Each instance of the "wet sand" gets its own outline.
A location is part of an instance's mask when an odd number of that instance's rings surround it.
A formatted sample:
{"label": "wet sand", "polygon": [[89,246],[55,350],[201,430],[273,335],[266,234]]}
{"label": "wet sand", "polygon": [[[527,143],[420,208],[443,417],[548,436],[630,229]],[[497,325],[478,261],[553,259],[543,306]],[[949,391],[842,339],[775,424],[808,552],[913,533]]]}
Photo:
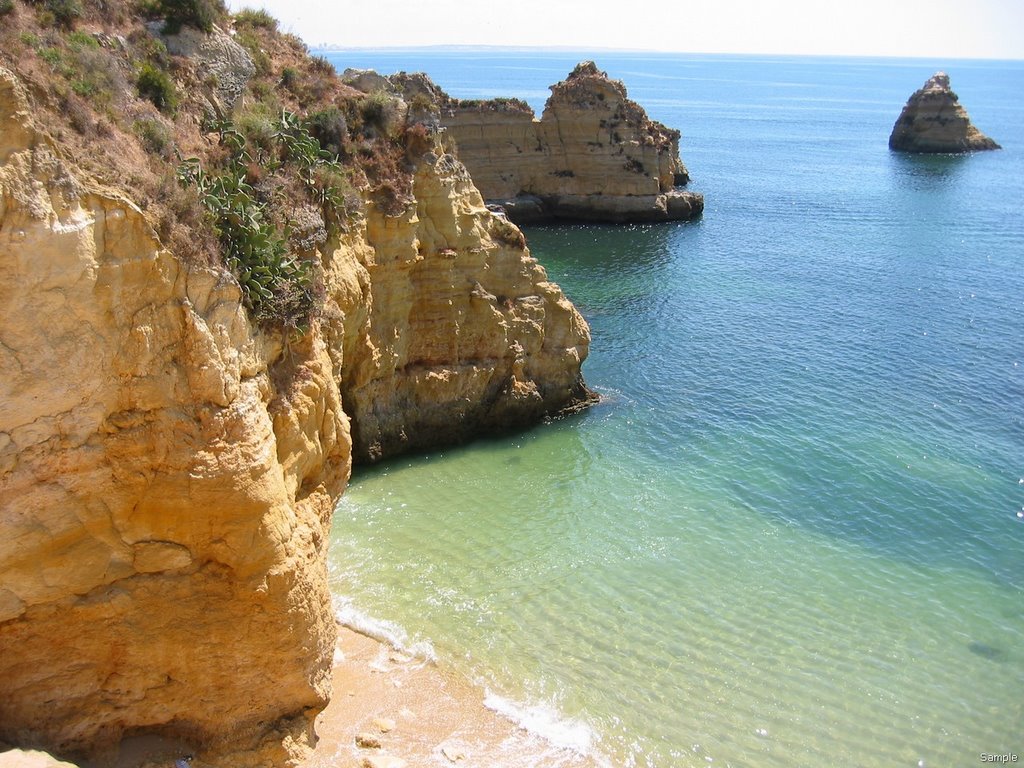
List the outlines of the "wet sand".
{"label": "wet sand", "polygon": [[[458,766],[462,768],[596,768],[598,763],[569,749],[559,748],[484,706],[484,692],[434,664],[399,653],[384,644],[344,627],[340,627],[334,670],[334,693],[331,703],[317,719],[316,730],[319,740],[313,755],[299,768],[348,768],[361,765],[383,768],[430,766]],[[363,744],[380,746],[358,746],[357,737]]]}

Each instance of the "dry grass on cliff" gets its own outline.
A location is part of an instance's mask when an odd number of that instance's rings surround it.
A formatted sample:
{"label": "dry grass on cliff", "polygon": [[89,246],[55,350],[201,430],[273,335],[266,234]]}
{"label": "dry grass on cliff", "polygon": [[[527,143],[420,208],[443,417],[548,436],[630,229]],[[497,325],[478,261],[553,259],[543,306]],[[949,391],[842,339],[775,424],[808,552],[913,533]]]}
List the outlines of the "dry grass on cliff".
{"label": "dry grass on cliff", "polygon": [[[330,62],[310,54],[299,38],[282,32],[266,12],[243,11],[232,18],[216,0],[5,0],[0,26],[0,64],[16,73],[27,89],[34,119],[89,182],[121,193],[140,204],[162,241],[182,257],[224,264],[224,248],[196,191],[179,185],[176,174],[182,158],[197,158],[204,168],[216,174],[233,160],[210,123],[209,80],[201,77],[193,60],[169,54],[163,41],[146,22],[169,4],[208,3],[215,22],[249,53],[256,70],[229,119],[238,131],[261,160],[250,164],[245,176],[271,222],[297,252],[324,243],[315,234],[316,222],[296,221],[295,210],[308,220],[315,207],[326,231],[345,229],[347,219],[360,213],[364,196],[388,201],[391,211],[402,209],[411,197],[412,172],[420,141],[393,106],[344,86]],[[275,155],[267,139],[284,112],[297,115],[308,132],[336,159],[317,165],[315,183],[301,184],[290,165]]]}

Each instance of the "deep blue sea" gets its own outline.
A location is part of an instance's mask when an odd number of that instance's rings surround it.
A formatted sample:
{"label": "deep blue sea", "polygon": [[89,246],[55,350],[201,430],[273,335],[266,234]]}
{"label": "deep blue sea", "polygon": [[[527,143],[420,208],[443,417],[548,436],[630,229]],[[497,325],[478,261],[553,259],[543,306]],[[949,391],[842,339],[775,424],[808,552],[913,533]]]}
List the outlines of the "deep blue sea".
{"label": "deep blue sea", "polygon": [[[700,222],[635,227],[559,226],[526,229],[530,249],[590,321],[593,341],[584,376],[606,401],[587,413],[518,435],[358,470],[336,513],[332,549],[334,588],[345,616],[374,616],[406,644],[432,648],[439,663],[480,683],[497,703],[518,702],[554,740],[628,766],[951,768],[981,764],[981,753],[1024,753],[1024,62],[520,52],[413,52],[330,52],[335,65],[426,72],[449,93],[466,98],[521,96],[540,111],[548,91],[580,59],[593,58],[657,119],[682,131],[681,154],[707,206]],[[907,97],[938,69],[945,69],[976,125],[1005,147],[997,152],[930,158],[889,153],[887,137]]]}

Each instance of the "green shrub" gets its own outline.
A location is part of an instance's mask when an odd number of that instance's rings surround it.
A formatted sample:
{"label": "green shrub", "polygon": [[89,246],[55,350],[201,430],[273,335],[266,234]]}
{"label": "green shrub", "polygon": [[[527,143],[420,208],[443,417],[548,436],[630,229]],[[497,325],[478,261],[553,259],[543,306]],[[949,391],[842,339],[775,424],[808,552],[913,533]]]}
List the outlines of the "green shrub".
{"label": "green shrub", "polygon": [[65,29],[71,29],[76,21],[82,14],[82,9],[78,0],[45,0],[43,6],[45,10],[52,18],[52,25]]}
{"label": "green shrub", "polygon": [[370,139],[375,134],[386,136],[391,134],[397,115],[397,106],[395,100],[383,91],[379,91],[363,98],[359,103],[359,111],[363,125],[364,134]]}
{"label": "green shrub", "polygon": [[38,50],[38,54],[51,68],[55,72],[63,72],[64,68],[64,64],[62,51],[58,48],[54,47],[46,47]]}
{"label": "green shrub", "polygon": [[167,70],[171,62],[166,46],[163,41],[147,32],[139,34],[133,34],[129,39],[133,53],[136,58],[148,61],[163,70]]}
{"label": "green shrub", "polygon": [[134,122],[132,127],[133,131],[139,138],[143,146],[147,151],[169,159],[173,145],[171,133],[167,126],[158,120],[150,118],[144,118]]}
{"label": "green shrub", "polygon": [[421,114],[425,113],[429,113],[435,110],[436,106],[430,97],[425,93],[419,92],[414,94],[409,102],[410,110]]}
{"label": "green shrub", "polygon": [[13,0],[0,0],[0,17],[3,17],[13,12],[14,8],[14,4]]}
{"label": "green shrub", "polygon": [[149,100],[162,112],[172,112],[177,104],[177,97],[174,85],[169,75],[149,62],[144,62],[141,67],[136,81],[136,85],[140,95]]}
{"label": "green shrub", "polygon": [[336,106],[332,106],[308,116],[306,124],[310,134],[318,140],[322,148],[334,155],[339,156],[343,154],[345,142],[348,136],[347,122],[343,113]]}
{"label": "green shrub", "polygon": [[310,58],[310,64],[311,68],[314,72],[318,72],[322,74],[334,75],[336,74],[336,70],[333,64],[323,55],[315,55]]}
{"label": "green shrub", "polygon": [[165,21],[164,32],[168,34],[177,34],[183,26],[189,26],[204,32],[211,32],[214,23],[226,14],[226,8],[222,0],[155,0],[154,4],[145,9],[147,14],[162,17]]}
{"label": "green shrub", "polygon": [[234,20],[236,26],[246,26],[266,29],[275,32],[278,30],[278,21],[269,13],[264,8],[259,10],[246,8],[235,14]]}
{"label": "green shrub", "polygon": [[[246,132],[230,122],[222,121],[210,127],[220,133],[220,144],[230,153],[225,168],[216,174],[204,171],[197,159],[188,160],[179,165],[178,175],[182,185],[196,188],[202,204],[210,214],[226,265],[237,277],[247,306],[256,321],[303,330],[319,310],[322,302],[322,286],[315,280],[310,263],[289,255],[287,241],[274,226],[272,213],[252,184],[265,172],[258,160],[264,155],[251,153]],[[349,192],[344,174],[295,115],[283,111],[272,124],[274,151],[263,159],[270,164],[284,161],[302,182],[309,196],[325,211],[336,216],[343,214]],[[256,110],[248,116],[254,126],[263,117]]]}
{"label": "green shrub", "polygon": [[[109,106],[122,97],[129,88],[114,59],[101,49],[91,36],[87,35],[88,44],[81,41],[73,42],[65,57],[72,73],[68,76],[74,92],[90,101],[95,109]],[[83,33],[71,33],[77,35]]]}
{"label": "green shrub", "polygon": [[324,221],[333,229],[344,229],[346,218],[361,209],[362,199],[352,182],[349,173],[336,164],[328,164],[316,169],[314,181],[322,207]]}
{"label": "green shrub", "polygon": [[238,131],[243,135],[247,142],[251,143],[268,155],[273,151],[275,143],[275,130],[273,114],[278,111],[264,104],[258,103],[251,106],[245,107],[238,115],[234,123]]}
{"label": "green shrub", "polygon": [[281,85],[290,91],[294,90],[299,81],[299,73],[295,68],[287,66],[281,70]]}
{"label": "green shrub", "polygon": [[67,35],[68,44],[74,49],[79,50],[84,50],[86,49],[95,50],[100,47],[98,42],[90,33],[79,31],[73,31]]}

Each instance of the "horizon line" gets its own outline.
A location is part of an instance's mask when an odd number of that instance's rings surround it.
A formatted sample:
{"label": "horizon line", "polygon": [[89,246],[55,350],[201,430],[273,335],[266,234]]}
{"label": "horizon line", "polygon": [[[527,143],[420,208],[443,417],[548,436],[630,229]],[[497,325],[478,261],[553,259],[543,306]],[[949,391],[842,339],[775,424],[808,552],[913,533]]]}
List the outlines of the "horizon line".
{"label": "horizon line", "polygon": [[920,55],[828,53],[745,52],[731,51],[690,51],[659,49],[623,48],[604,46],[538,46],[528,45],[444,44],[377,46],[353,46],[329,43],[321,43],[309,46],[310,52],[379,52],[383,53],[420,52],[437,52],[443,50],[457,52],[526,52],[581,53],[591,52],[600,53],[745,57],[783,57],[873,59],[928,60],[941,59],[951,61],[991,61],[1024,62],[1024,58],[945,56],[937,54]]}

